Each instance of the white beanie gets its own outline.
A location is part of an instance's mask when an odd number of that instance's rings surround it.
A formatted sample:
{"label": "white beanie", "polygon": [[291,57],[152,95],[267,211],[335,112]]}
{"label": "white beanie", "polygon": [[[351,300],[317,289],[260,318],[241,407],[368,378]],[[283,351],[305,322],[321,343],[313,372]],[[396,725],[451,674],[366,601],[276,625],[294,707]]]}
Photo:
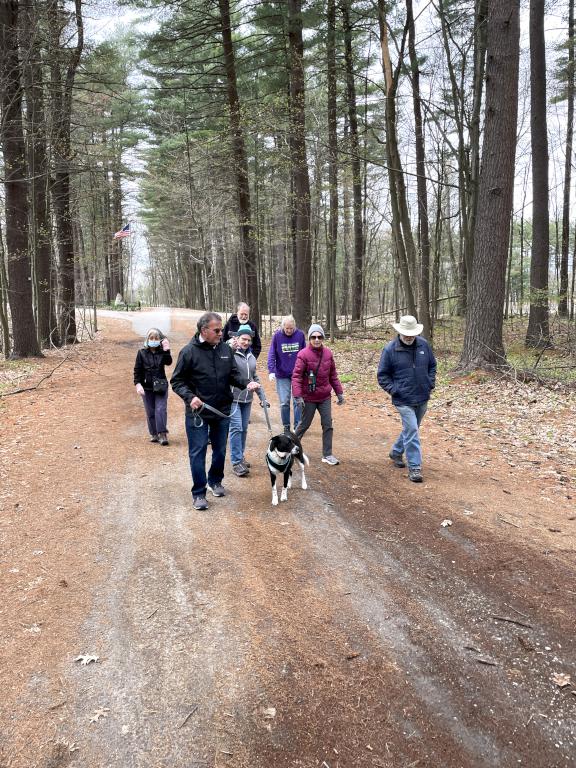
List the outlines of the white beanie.
{"label": "white beanie", "polygon": [[325,339],[325,334],[323,329],[321,325],[319,324],[313,324],[309,327],[308,332],[308,339],[314,333],[320,333]]}

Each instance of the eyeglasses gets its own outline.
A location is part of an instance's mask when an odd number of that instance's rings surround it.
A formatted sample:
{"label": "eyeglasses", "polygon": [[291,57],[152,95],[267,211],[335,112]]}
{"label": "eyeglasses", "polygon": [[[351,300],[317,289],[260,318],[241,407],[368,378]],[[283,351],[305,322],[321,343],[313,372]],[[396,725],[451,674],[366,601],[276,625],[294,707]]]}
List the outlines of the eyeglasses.
{"label": "eyeglasses", "polygon": [[309,339],[314,340],[321,340],[325,337],[318,335],[313,335],[309,337],[311,338]]}
{"label": "eyeglasses", "polygon": [[210,329],[212,328],[207,328],[207,330],[217,334],[221,334],[223,333],[223,329],[222,328]]}

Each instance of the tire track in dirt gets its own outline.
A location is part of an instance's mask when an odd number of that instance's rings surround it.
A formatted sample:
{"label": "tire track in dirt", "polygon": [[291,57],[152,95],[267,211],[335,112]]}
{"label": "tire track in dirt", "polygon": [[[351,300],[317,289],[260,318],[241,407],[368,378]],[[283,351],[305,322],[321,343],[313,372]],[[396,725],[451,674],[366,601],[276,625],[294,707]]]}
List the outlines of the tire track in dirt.
{"label": "tire track in dirt", "polygon": [[[305,447],[312,459],[307,493],[298,488],[298,471],[287,503],[271,508],[269,480],[262,459],[268,435],[256,405],[249,436],[252,477],[238,480],[227,471],[228,498],[212,500],[206,514],[192,510],[182,408],[177,398],[170,397],[171,448],[145,443],[143,412],[133,397],[111,398],[109,422],[118,425],[112,440],[100,445],[105,476],[76,470],[77,491],[88,499],[84,512],[92,528],[85,546],[85,584],[90,587],[73,615],[85,610],[85,621],[71,627],[66,645],[55,645],[47,679],[59,679],[58,691],[46,684],[41,709],[57,706],[50,716],[52,752],[38,751],[35,763],[8,759],[9,768],[59,768],[68,764],[91,768],[190,768],[194,766],[338,768],[432,766],[560,768],[574,764],[574,697],[550,683],[552,671],[575,672],[571,602],[553,589],[574,576],[568,557],[550,561],[538,553],[538,542],[526,550],[489,525],[460,521],[453,531],[437,531],[449,495],[434,479],[417,490],[393,469],[381,467],[383,453],[371,438],[376,420],[336,409],[336,437],[343,464],[334,469],[318,464],[319,426],[306,435]],[[137,342],[127,328],[120,333],[111,372],[128,380]],[[509,602],[530,617],[531,630],[494,622],[489,616],[510,614]],[[85,667],[71,664],[72,651],[98,654],[101,660]],[[83,389],[83,414],[91,414],[97,393]],[[464,475],[462,495],[483,491]],[[185,319],[178,318],[177,339],[184,344]],[[105,711],[97,723],[89,719],[101,707]],[[36,720],[34,698],[29,696],[30,715]],[[498,664],[494,667],[478,663],[478,656]],[[70,753],[64,745],[73,742],[79,750]],[[559,598],[547,606],[546,593]],[[62,439],[54,423],[54,440]]]}

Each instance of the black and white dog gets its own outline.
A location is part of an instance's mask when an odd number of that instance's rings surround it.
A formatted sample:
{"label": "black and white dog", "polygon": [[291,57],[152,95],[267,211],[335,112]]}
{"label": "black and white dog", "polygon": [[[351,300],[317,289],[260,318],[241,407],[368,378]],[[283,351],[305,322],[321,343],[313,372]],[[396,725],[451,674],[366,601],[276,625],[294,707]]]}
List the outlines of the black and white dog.
{"label": "black and white dog", "polygon": [[299,463],[302,473],[302,489],[307,489],[307,485],[304,471],[305,465],[309,465],[308,457],[303,452],[300,441],[293,432],[276,435],[271,438],[266,456],[266,461],[270,474],[272,489],[272,505],[278,505],[278,495],[276,485],[277,475],[283,475],[283,486],[280,497],[280,501],[287,501],[288,495],[288,490],[291,486],[292,467],[295,460]]}

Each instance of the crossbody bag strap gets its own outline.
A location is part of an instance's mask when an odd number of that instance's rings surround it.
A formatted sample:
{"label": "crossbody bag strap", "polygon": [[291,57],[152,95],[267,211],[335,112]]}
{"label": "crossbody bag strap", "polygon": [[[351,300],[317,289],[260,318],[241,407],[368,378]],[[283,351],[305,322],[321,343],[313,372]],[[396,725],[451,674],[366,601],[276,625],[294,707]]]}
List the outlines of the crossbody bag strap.
{"label": "crossbody bag strap", "polygon": [[[324,347],[322,347],[319,362],[314,373],[316,379],[323,357]],[[307,365],[307,371],[311,369],[308,366]]]}

